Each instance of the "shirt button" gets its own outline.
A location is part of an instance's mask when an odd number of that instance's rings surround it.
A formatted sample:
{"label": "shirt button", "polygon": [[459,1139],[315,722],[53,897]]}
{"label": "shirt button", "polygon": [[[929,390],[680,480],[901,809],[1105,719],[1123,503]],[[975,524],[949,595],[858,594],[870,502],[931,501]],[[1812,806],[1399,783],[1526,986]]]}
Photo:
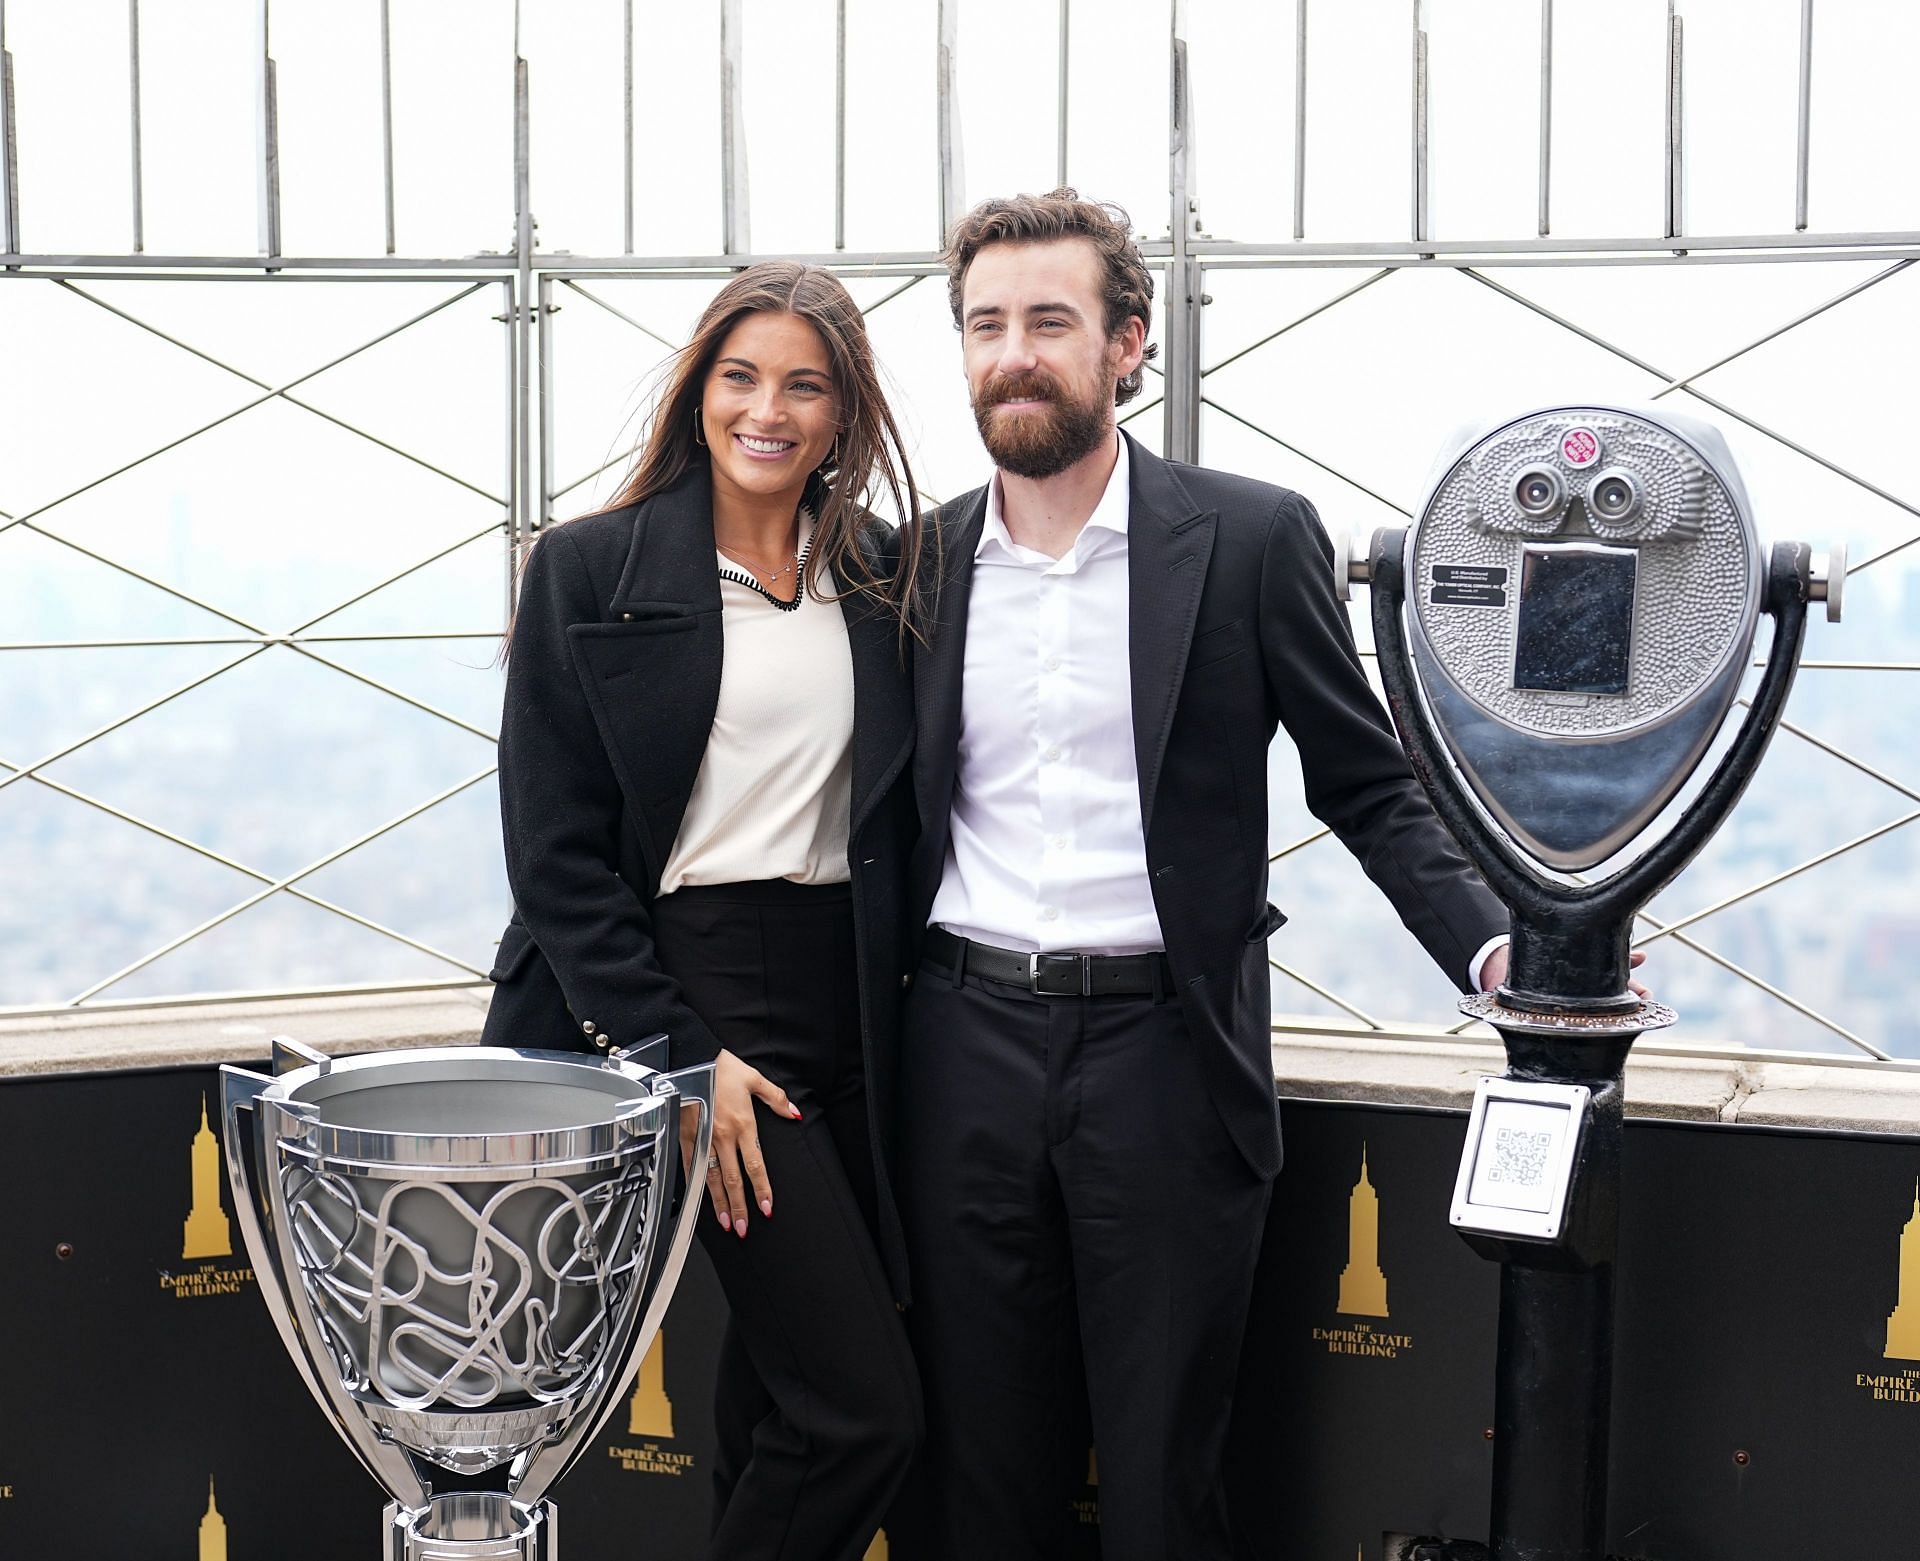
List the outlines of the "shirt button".
{"label": "shirt button", "polygon": [[1042,758],[1049,762],[1057,761],[1061,756],[1061,750],[1058,744],[1051,744],[1043,751]]}
{"label": "shirt button", "polygon": [[1057,920],[1059,915],[1058,907],[1046,906],[1041,909],[1041,916],[1042,920],[1050,922]]}
{"label": "shirt button", "polygon": [[1048,837],[1047,844],[1048,848],[1057,851],[1064,851],[1067,847],[1067,838],[1063,835],[1056,834]]}
{"label": "shirt button", "polygon": [[1046,658],[1043,664],[1043,670],[1050,672],[1057,671],[1061,664],[1061,657],[1054,655]]}

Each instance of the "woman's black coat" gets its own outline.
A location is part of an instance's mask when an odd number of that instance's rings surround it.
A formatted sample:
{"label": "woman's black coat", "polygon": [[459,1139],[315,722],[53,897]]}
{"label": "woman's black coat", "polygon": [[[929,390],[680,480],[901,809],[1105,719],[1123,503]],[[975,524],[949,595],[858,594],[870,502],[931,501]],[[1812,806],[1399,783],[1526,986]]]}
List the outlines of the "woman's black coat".
{"label": "woman's black coat", "polygon": [[[656,962],[650,914],[668,852],[680,828],[716,713],[724,638],[708,473],[704,466],[641,504],[554,527],[534,546],[524,575],[512,638],[498,755],[506,863],[515,903],[491,976],[497,984],[482,1039],[489,1044],[549,1049],[633,1046],[664,1032],[675,1068],[713,1059],[722,1047]],[[906,1296],[904,1254],[890,1181],[900,1002],[911,944],[904,925],[904,869],[916,826],[910,789],[901,783],[912,740],[911,688],[892,614],[861,597],[844,601],[855,687],[849,847],[868,1100],[873,1122],[882,1255],[897,1297]],[[794,720],[807,720],[811,690],[798,684],[790,690]],[[877,525],[869,542],[880,559],[886,529]]]}

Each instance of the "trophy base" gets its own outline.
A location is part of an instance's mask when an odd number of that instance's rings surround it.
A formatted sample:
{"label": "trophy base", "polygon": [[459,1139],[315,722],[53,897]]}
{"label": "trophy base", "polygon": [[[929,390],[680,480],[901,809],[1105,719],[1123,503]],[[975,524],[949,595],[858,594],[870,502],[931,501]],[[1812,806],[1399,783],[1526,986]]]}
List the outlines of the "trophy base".
{"label": "trophy base", "polygon": [[424,1508],[408,1509],[391,1502],[386,1509],[386,1538],[382,1561],[557,1561],[557,1511],[550,1501],[529,1508],[498,1492],[456,1492],[433,1498]]}

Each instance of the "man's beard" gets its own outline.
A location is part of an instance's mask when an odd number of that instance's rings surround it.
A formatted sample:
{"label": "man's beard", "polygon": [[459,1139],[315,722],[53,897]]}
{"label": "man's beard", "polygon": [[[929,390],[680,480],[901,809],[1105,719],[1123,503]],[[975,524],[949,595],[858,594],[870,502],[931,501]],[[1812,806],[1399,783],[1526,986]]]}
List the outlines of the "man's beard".
{"label": "man's beard", "polygon": [[[1097,448],[1110,431],[1111,386],[1080,401],[1052,378],[1032,373],[1014,376],[996,376],[984,384],[972,402],[979,434],[997,467],[1024,478],[1042,479],[1057,475]],[[995,416],[999,402],[1032,398],[1047,403],[1045,410],[1028,410],[1008,417]]]}

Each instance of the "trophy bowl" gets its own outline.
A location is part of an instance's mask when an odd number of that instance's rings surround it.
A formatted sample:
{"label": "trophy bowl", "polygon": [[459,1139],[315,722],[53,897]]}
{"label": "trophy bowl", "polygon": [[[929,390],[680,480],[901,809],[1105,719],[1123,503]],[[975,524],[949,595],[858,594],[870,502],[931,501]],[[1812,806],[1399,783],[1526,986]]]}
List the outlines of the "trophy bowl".
{"label": "trophy bowl", "polygon": [[[245,1242],[277,1329],[323,1411],[393,1500],[387,1510],[386,1561],[554,1561],[558,1518],[546,1494],[594,1434],[635,1374],[678,1279],[698,1211],[685,1165],[704,1166],[710,1138],[711,1067],[665,1075],[624,1052],[605,1057],[491,1047],[440,1048],[331,1060],[286,1039],[275,1041],[272,1078],[233,1067],[222,1068],[226,1157]],[[683,1109],[699,1111],[690,1156],[682,1161],[679,1128]]]}

